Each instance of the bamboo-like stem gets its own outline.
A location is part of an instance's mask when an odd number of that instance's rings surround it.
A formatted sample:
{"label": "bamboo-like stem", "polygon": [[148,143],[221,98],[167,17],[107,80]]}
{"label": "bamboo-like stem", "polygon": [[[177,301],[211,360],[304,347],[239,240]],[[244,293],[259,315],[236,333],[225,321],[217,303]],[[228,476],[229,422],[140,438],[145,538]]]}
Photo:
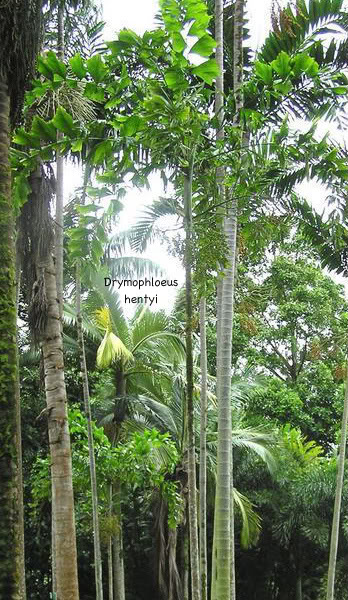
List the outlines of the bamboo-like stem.
{"label": "bamboo-like stem", "polygon": [[[93,434],[88,375],[86,360],[83,330],[82,325],[81,298],[81,259],[76,260],[76,299],[77,327],[78,341],[80,353],[80,365],[82,378],[84,405],[85,413],[87,420],[89,459],[92,500],[93,535],[94,545],[94,560],[96,591],[96,600],[103,600],[102,562],[100,540],[100,534],[98,508],[98,494]],[[81,206],[85,204],[86,189],[90,174],[90,170],[87,165],[85,172],[81,202]]]}
{"label": "bamboo-like stem", "polygon": [[207,600],[207,554],[206,499],[207,484],[206,475],[207,460],[206,453],[207,413],[207,359],[206,336],[206,301],[205,297],[201,297],[200,302],[200,358],[201,380],[200,427],[200,454],[199,477],[199,492],[200,496],[199,507],[200,554],[201,595],[201,600]]}
{"label": "bamboo-like stem", "polygon": [[[55,250],[56,268],[57,290],[57,296],[59,304],[59,311],[62,325],[63,309],[63,260],[64,220],[64,159],[61,155],[59,150],[57,150],[56,163],[56,204],[55,227]],[[64,62],[65,47],[64,34],[64,6],[60,3],[58,4],[57,15],[58,25],[57,29],[58,33],[58,41],[57,48],[58,58]],[[62,132],[57,131],[57,141],[59,142],[63,137]]]}
{"label": "bamboo-like stem", "polygon": [[334,600],[335,578],[339,533],[340,515],[343,487],[344,475],[345,459],[347,439],[348,419],[348,363],[347,365],[346,385],[345,389],[344,406],[342,419],[340,447],[338,461],[335,497],[330,546],[328,573],[327,590],[327,600]]}
{"label": "bamboo-like stem", "polygon": [[198,537],[197,509],[196,490],[196,462],[194,420],[193,391],[193,361],[192,328],[193,309],[192,302],[192,262],[193,258],[192,239],[192,183],[194,159],[194,150],[190,160],[188,172],[184,174],[184,195],[185,217],[185,273],[186,309],[186,374],[187,386],[186,390],[187,410],[188,457],[188,501],[189,523],[190,551],[191,581],[191,590],[192,600],[200,600],[200,583],[199,560]]}

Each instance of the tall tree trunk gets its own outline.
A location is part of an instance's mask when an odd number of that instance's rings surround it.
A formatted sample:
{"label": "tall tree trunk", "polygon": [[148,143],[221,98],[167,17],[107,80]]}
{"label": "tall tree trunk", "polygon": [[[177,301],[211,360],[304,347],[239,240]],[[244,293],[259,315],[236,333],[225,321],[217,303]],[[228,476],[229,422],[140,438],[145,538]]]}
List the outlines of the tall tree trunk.
{"label": "tall tree trunk", "polygon": [[[96,600],[103,600],[102,562],[100,540],[100,534],[98,508],[98,495],[94,446],[90,400],[88,375],[87,368],[85,350],[84,338],[82,326],[81,299],[81,262],[78,258],[76,265],[76,300],[77,322],[77,330],[80,355],[80,363],[82,378],[83,389],[84,407],[87,420],[88,442],[89,456],[90,474],[92,498],[93,535],[94,545],[94,559],[96,590]],[[86,189],[90,174],[90,168],[86,166],[81,202],[81,206],[85,204]]]}
{"label": "tall tree trunk", "polygon": [[48,310],[47,321],[42,338],[42,346],[44,362],[49,440],[52,465],[52,496],[55,509],[54,520],[55,534],[57,591],[57,600],[79,600],[78,588],[77,561],[72,474],[70,438],[68,423],[66,389],[65,385],[62,340],[57,294],[54,264],[50,254],[45,265],[41,265]]}
{"label": "tall tree trunk", "polygon": [[200,600],[200,584],[199,561],[198,536],[196,489],[196,464],[194,418],[193,391],[193,359],[192,336],[192,320],[193,316],[192,301],[192,189],[192,181],[194,158],[192,156],[190,163],[189,172],[184,175],[184,196],[185,218],[185,269],[186,277],[185,281],[186,297],[186,368],[187,389],[186,391],[187,411],[188,451],[188,502],[189,524],[190,550],[191,582],[191,590],[192,600]]}
{"label": "tall tree trunk", "polygon": [[[215,523],[214,527],[216,554],[216,599],[221,600],[229,600],[230,596],[231,576],[230,570],[231,566],[230,554],[231,550],[230,537],[230,502],[231,450],[231,417],[230,394],[231,364],[231,346],[233,311],[233,277],[232,270],[234,257],[229,256],[230,268],[225,270],[224,276],[221,287],[218,334],[217,345],[217,387],[218,409],[218,437]],[[215,112],[218,123],[216,137],[218,143],[224,139],[224,112],[223,108],[224,104],[223,94],[224,90],[223,67],[223,0],[215,0],[215,35],[217,43],[216,58],[219,67],[220,73],[216,80]],[[224,167],[217,168],[216,179],[221,202],[223,202],[225,196],[224,181]]]}
{"label": "tall tree trunk", "polygon": [[20,600],[19,546],[17,500],[17,439],[16,396],[17,358],[16,321],[15,247],[14,241],[15,233],[15,223],[11,193],[11,178],[9,160],[9,120],[10,102],[6,83],[0,75],[0,265],[0,353],[1,357],[0,366],[0,520],[1,526],[0,549],[0,597],[9,600]]}
{"label": "tall tree trunk", "polygon": [[[114,600],[113,573],[113,564],[112,541],[112,537],[111,534],[108,543],[108,549],[107,553],[108,559],[108,600]],[[110,483],[109,490],[109,518],[111,519],[113,511],[113,487]]]}
{"label": "tall tree trunk", "polygon": [[207,461],[206,450],[207,410],[207,359],[206,336],[206,300],[203,296],[200,300],[200,358],[201,380],[201,402],[200,409],[201,413],[200,420],[200,457],[199,486],[200,500],[199,504],[200,512],[200,522],[199,526],[200,536],[200,564],[201,586],[201,600],[207,600],[207,542],[206,513],[206,492],[207,488],[206,473],[206,465]]}
{"label": "tall tree trunk", "polygon": [[84,339],[82,327],[81,300],[81,282],[80,261],[78,260],[76,267],[76,296],[78,341],[80,352],[80,362],[83,385],[83,392],[85,413],[87,418],[88,441],[92,502],[93,533],[94,545],[94,561],[96,589],[96,600],[103,600],[102,564],[98,508],[98,495],[94,446],[92,426],[92,421],[90,401],[88,376],[87,369],[85,351]]}
{"label": "tall tree trunk", "polygon": [[328,572],[327,593],[327,600],[334,600],[335,576],[337,556],[339,532],[341,503],[342,499],[344,477],[345,457],[347,440],[348,418],[348,363],[347,365],[346,385],[345,389],[344,406],[342,419],[341,434],[340,449],[338,458],[338,462],[335,497],[333,518],[332,523]]}
{"label": "tall tree trunk", "polygon": [[[20,550],[19,559],[20,585],[20,594],[21,600],[26,600],[25,558],[24,514],[23,483],[22,441],[20,389],[19,366],[19,357],[17,352],[16,397],[16,411],[17,433],[17,474],[18,480],[17,484],[18,494],[18,517],[19,539]],[[18,315],[21,273],[20,257],[16,252],[16,310],[17,332],[16,338],[18,343]]]}
{"label": "tall tree trunk", "polygon": [[116,482],[114,485],[115,495],[115,512],[117,519],[117,530],[113,537],[113,570],[114,592],[114,600],[125,600],[125,588],[124,567],[123,544],[122,521],[121,498],[121,490],[120,483]]}
{"label": "tall tree trunk", "polygon": [[189,549],[189,539],[187,519],[183,527],[182,538],[182,572],[181,572],[183,591],[183,600],[189,600],[189,568],[190,564]]}
{"label": "tall tree trunk", "polygon": [[[56,206],[55,229],[55,249],[56,269],[57,291],[57,296],[59,304],[59,311],[61,319],[63,315],[63,239],[64,231],[63,232],[64,223],[64,159],[61,155],[59,150],[57,150],[56,165]],[[65,47],[64,34],[64,6],[59,2],[57,15],[58,25],[58,42],[57,46],[58,54],[58,58],[64,62]],[[64,138],[62,132],[57,132],[57,142]]]}

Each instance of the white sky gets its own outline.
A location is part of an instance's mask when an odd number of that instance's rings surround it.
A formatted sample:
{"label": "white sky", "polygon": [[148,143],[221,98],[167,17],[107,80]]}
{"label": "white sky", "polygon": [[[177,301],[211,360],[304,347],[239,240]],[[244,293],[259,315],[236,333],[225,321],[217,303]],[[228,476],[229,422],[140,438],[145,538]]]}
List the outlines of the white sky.
{"label": "white sky", "polygon": [[[104,36],[106,40],[113,40],[116,32],[125,27],[133,30],[141,34],[147,29],[155,28],[154,18],[159,9],[158,0],[128,0],[121,2],[115,2],[115,0],[101,0],[103,11],[103,19],[106,23]],[[134,222],[144,207],[163,194],[161,181],[156,177],[151,178],[151,191],[131,189],[123,201],[126,207],[121,216],[120,229],[125,229]],[[247,0],[247,11],[248,25],[251,37],[247,44],[255,49],[261,45],[269,30],[270,24],[270,16],[271,0]],[[165,279],[178,279],[180,286],[184,281],[184,273],[179,261],[166,255],[164,246],[157,242],[150,247],[142,256],[150,258],[160,264],[166,271]],[[158,289],[147,288],[146,292],[150,295],[158,294],[158,303],[151,306],[155,309],[163,308],[167,311],[171,309],[174,301],[174,287],[166,291],[166,288]],[[303,185],[301,192],[308,200],[313,202],[318,209],[323,206],[325,195],[321,187],[311,182]],[[73,185],[76,185],[76,175],[69,169],[66,179],[66,188],[67,194],[71,193]],[[328,126],[324,123],[321,129],[324,133]],[[133,311],[128,309],[126,314],[130,315]],[[135,290],[133,295],[141,295],[137,294]],[[123,292],[121,298],[125,297]]]}

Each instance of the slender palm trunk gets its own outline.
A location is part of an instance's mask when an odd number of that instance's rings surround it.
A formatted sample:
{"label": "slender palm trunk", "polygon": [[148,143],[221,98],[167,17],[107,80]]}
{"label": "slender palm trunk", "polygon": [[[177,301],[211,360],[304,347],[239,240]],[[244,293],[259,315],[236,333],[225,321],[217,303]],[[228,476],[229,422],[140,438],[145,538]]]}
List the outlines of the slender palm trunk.
{"label": "slender palm trunk", "polygon": [[196,466],[194,420],[193,391],[193,359],[192,336],[192,318],[193,314],[192,303],[192,192],[192,184],[193,164],[194,160],[192,157],[189,172],[185,174],[184,185],[185,227],[185,262],[186,284],[186,368],[187,390],[187,417],[188,439],[188,501],[189,523],[190,547],[191,585],[192,600],[200,600],[200,584],[199,561],[198,536],[197,511],[196,490]]}
{"label": "slender palm trunk", "polygon": [[[24,524],[24,510],[23,487],[23,474],[22,451],[21,417],[20,385],[19,370],[19,357],[17,352],[16,397],[16,412],[17,434],[17,464],[18,468],[17,472],[18,482],[17,480],[18,498],[18,520],[20,552],[19,557],[20,587],[20,595],[22,600],[26,600],[25,560],[25,547]],[[21,270],[20,260],[17,253],[16,262],[16,300],[17,344],[18,342],[18,313],[20,288]]]}
{"label": "slender palm trunk", "polygon": [[15,258],[15,223],[11,193],[11,178],[9,160],[9,118],[10,102],[6,83],[0,74],[0,266],[0,383],[0,521],[1,525],[0,548],[0,597],[12,600],[20,600],[19,546],[17,500],[17,443],[16,390],[17,364]]}
{"label": "slender palm trunk", "polygon": [[88,375],[86,361],[84,339],[82,327],[81,300],[81,280],[80,261],[78,260],[76,267],[76,296],[78,341],[80,352],[80,361],[83,386],[83,392],[85,413],[87,418],[88,441],[92,502],[93,531],[94,547],[94,561],[96,589],[96,600],[103,600],[102,564],[98,508],[98,495],[94,446],[89,389]]}
{"label": "slender palm trunk", "polygon": [[113,537],[113,570],[114,592],[114,600],[125,600],[125,587],[124,568],[123,545],[122,520],[121,499],[121,490],[119,482],[114,483],[115,497],[115,512],[117,519],[117,530]]}
{"label": "slender palm trunk", "polygon": [[[114,596],[113,585],[113,565],[112,542],[112,538],[111,534],[108,543],[108,549],[107,553],[108,559],[108,600],[113,600]],[[110,483],[109,492],[109,518],[111,519],[112,515],[113,501],[113,487]]]}
{"label": "slender palm trunk", "polygon": [[345,391],[344,406],[342,419],[341,434],[340,449],[338,458],[338,462],[335,497],[333,518],[332,523],[328,573],[327,594],[327,600],[334,600],[335,576],[337,556],[341,505],[343,489],[344,473],[346,447],[347,441],[348,417],[348,364],[347,367],[346,386]]}
{"label": "slender palm trunk", "polygon": [[201,404],[200,408],[201,412],[200,423],[200,467],[199,476],[200,486],[199,484],[200,500],[199,504],[200,512],[200,524],[199,528],[200,534],[200,564],[201,586],[201,600],[207,600],[207,539],[206,516],[206,492],[207,488],[206,473],[206,464],[207,460],[206,451],[207,410],[207,360],[206,337],[206,300],[203,296],[200,300],[200,358],[201,380]]}
{"label": "slender palm trunk", "polygon": [[181,575],[183,594],[183,600],[189,600],[189,565],[190,561],[189,556],[189,543],[188,528],[186,518],[183,525],[181,539]]}
{"label": "slender palm trunk", "polygon": [[[77,330],[80,355],[80,362],[82,378],[84,405],[87,421],[89,460],[92,497],[93,538],[94,540],[94,561],[96,589],[96,600],[103,600],[102,562],[100,540],[100,534],[98,508],[98,495],[94,446],[90,400],[88,374],[86,360],[83,330],[82,325],[81,300],[81,261],[77,259],[76,268],[76,299],[77,321]],[[90,174],[90,170],[87,165],[84,180],[83,191],[81,201],[82,206],[85,202],[86,188]]]}
{"label": "slender palm trunk", "polygon": [[[225,271],[221,288],[217,348],[217,386],[218,408],[218,436],[215,522],[214,526],[216,554],[216,581],[214,591],[218,600],[230,600],[231,565],[230,554],[231,550],[230,537],[230,515],[231,437],[230,380],[231,376],[231,342],[233,311],[233,301],[231,284],[232,274],[230,268]],[[224,139],[224,129],[223,125],[224,115],[223,107],[224,103],[223,94],[224,90],[223,69],[223,0],[215,0],[215,35],[217,44],[216,58],[220,71],[216,81],[215,113],[217,117],[218,125],[216,136],[218,142]],[[224,167],[218,167],[216,177],[221,200],[223,201],[225,195],[224,182]]]}
{"label": "slender palm trunk", "polygon": [[[55,229],[55,251],[56,267],[57,289],[57,294],[59,305],[59,309],[61,320],[63,313],[63,245],[64,207],[64,159],[57,150],[56,165],[56,206]],[[57,43],[58,56],[61,61],[64,61],[65,48],[64,33],[64,8],[59,2],[58,7],[58,45]],[[61,140],[63,136],[62,132],[57,132],[57,141]]]}

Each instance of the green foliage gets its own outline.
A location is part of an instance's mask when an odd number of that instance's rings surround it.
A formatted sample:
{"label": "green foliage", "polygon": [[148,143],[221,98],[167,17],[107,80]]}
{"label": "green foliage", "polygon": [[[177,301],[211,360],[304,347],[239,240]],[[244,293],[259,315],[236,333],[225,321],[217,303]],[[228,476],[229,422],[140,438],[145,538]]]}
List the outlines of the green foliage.
{"label": "green foliage", "polygon": [[[115,480],[121,482],[125,501],[130,491],[146,487],[158,489],[168,503],[169,512],[168,521],[170,527],[175,527],[181,516],[181,500],[174,482],[166,479],[166,475],[172,473],[178,461],[178,455],[174,444],[171,440],[169,434],[161,434],[154,429],[145,431],[141,433],[134,433],[128,441],[113,447],[104,432],[103,428],[93,424],[93,435],[97,468],[98,496],[105,514],[108,509],[108,485]],[[87,429],[86,419],[78,409],[70,409],[69,414],[69,424],[72,442],[73,478],[75,494],[82,507],[86,503],[84,510],[91,511],[87,504],[90,502]],[[50,497],[49,459],[38,456],[32,471],[31,480],[33,500],[31,504],[32,515],[38,511],[42,502]],[[166,457],[164,462],[159,460],[158,450]]]}

